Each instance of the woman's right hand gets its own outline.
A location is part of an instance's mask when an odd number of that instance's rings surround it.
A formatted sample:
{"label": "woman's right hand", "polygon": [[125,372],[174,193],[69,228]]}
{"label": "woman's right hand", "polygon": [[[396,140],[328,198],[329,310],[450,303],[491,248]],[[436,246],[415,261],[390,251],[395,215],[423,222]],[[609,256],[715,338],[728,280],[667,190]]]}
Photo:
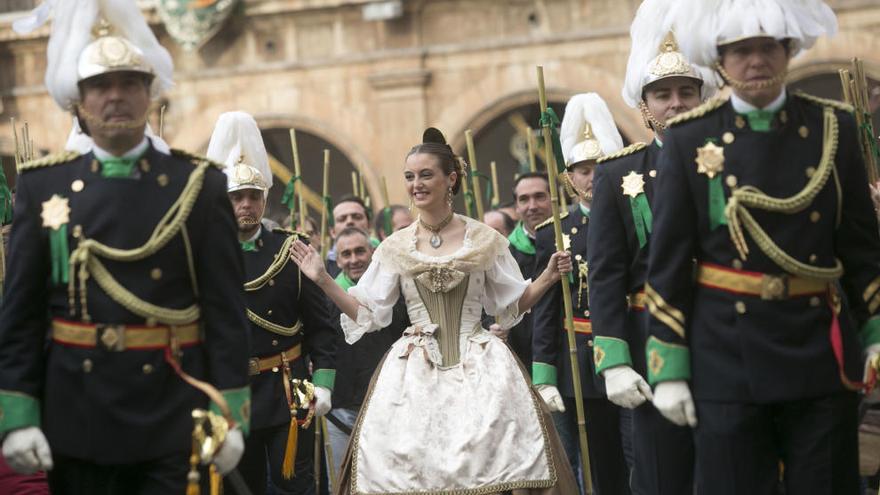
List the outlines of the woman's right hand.
{"label": "woman's right hand", "polygon": [[317,282],[321,277],[327,273],[323,262],[318,252],[311,246],[306,244],[297,239],[290,247],[290,256],[297,265],[302,273],[312,281]]}

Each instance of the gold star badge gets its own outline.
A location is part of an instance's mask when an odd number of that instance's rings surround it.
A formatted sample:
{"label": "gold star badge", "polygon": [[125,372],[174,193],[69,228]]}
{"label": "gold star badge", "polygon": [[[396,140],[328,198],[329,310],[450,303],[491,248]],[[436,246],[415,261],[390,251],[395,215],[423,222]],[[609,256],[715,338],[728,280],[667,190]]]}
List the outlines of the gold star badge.
{"label": "gold star badge", "polygon": [[724,169],[724,149],[710,142],[697,149],[697,155],[696,162],[698,166],[698,173],[705,174],[711,179],[718,174]]}
{"label": "gold star badge", "polygon": [[44,227],[48,227],[54,230],[58,230],[63,225],[68,223],[70,211],[69,200],[56,194],[51,197],[48,201],[42,202],[42,210],[41,215]]}
{"label": "gold star badge", "polygon": [[639,174],[632,170],[627,176],[623,177],[621,186],[624,194],[633,198],[644,192],[645,182],[643,178],[643,174]]}

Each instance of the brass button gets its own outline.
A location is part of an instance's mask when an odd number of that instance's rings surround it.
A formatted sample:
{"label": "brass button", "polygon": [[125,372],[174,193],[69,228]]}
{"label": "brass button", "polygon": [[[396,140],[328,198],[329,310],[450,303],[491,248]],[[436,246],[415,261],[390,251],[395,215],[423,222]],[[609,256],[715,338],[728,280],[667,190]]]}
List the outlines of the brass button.
{"label": "brass button", "polygon": [[275,284],[274,279],[270,279],[268,282],[269,287],[270,286],[274,286]]}
{"label": "brass button", "polygon": [[735,126],[740,129],[744,128],[746,124],[745,120],[741,115],[737,115],[735,119]]}
{"label": "brass button", "polygon": [[590,339],[587,343],[588,347],[592,347],[594,346],[594,342],[591,340]]}
{"label": "brass button", "polygon": [[810,215],[810,221],[814,223],[816,223],[820,220],[821,216],[821,214],[817,211],[813,211]]}
{"label": "brass button", "polygon": [[584,316],[587,318],[591,317],[590,316],[590,312],[589,310],[585,310],[584,312]]}
{"label": "brass button", "polygon": [[809,129],[805,126],[800,126],[798,130],[799,135],[803,138],[806,139],[809,135]]}
{"label": "brass button", "polygon": [[279,370],[279,368],[277,367],[273,367],[272,370],[273,373],[277,373]]}
{"label": "brass button", "polygon": [[741,260],[739,259],[734,259],[732,263],[733,268],[734,268],[737,270],[742,270],[743,266],[743,264]]}
{"label": "brass button", "polygon": [[140,168],[142,172],[146,173],[150,172],[151,168],[150,164],[148,163],[146,159],[142,159],[140,162]]}
{"label": "brass button", "polygon": [[72,236],[75,238],[80,238],[82,235],[82,230],[83,230],[81,225],[75,225],[73,228],[72,232]]}
{"label": "brass button", "polygon": [[157,178],[157,183],[158,183],[160,187],[164,187],[168,185],[169,181],[169,179],[167,175],[163,173],[164,174],[160,174]]}
{"label": "brass button", "polygon": [[746,304],[742,301],[737,301],[735,304],[735,309],[737,313],[741,315],[746,313]]}
{"label": "brass button", "polygon": [[257,247],[263,248],[263,243],[262,239],[258,239],[256,242]]}
{"label": "brass button", "polygon": [[142,368],[142,372],[145,374],[151,374],[154,370],[154,366],[148,363],[144,364]]}
{"label": "brass button", "polygon": [[809,262],[815,264],[818,260],[818,256],[815,254],[811,254],[809,257]]}
{"label": "brass button", "polygon": [[811,166],[809,167],[807,167],[805,171],[807,177],[810,178],[815,174],[816,170],[816,168]]}
{"label": "brass button", "polygon": [[92,371],[93,367],[93,363],[91,359],[85,359],[82,364],[82,368],[85,373],[89,373]]}
{"label": "brass button", "polygon": [[162,270],[159,268],[153,268],[150,272],[150,277],[154,280],[160,280],[162,276]]}
{"label": "brass button", "polygon": [[278,345],[278,341],[274,339],[271,341],[271,345],[273,346],[277,346]]}
{"label": "brass button", "polygon": [[655,178],[657,175],[657,171],[653,169],[649,171],[649,175],[651,178]]}
{"label": "brass button", "polygon": [[572,235],[577,234],[578,230],[577,227],[571,227],[571,229],[570,231]]}
{"label": "brass button", "polygon": [[272,315],[273,313],[273,312],[270,308],[267,312],[267,315]]}
{"label": "brass button", "polygon": [[734,188],[737,186],[738,182],[737,177],[733,175],[728,175],[725,180],[726,183],[729,188]]}
{"label": "brass button", "polygon": [[580,261],[582,260],[582,256],[581,254],[577,254],[576,256],[575,254],[575,259],[576,261]]}
{"label": "brass button", "polygon": [[71,190],[74,192],[79,192],[83,190],[84,188],[84,183],[82,180],[78,179],[74,180],[71,184]]}
{"label": "brass button", "polygon": [[788,120],[787,112],[785,110],[781,110],[779,114],[779,119],[782,124],[786,124]]}
{"label": "brass button", "polygon": [[814,296],[810,298],[810,306],[815,307],[816,307],[820,306],[821,302],[820,298],[818,296]]}
{"label": "brass button", "polygon": [[722,135],[722,141],[727,144],[731,144],[735,141],[735,137],[733,133],[728,131]]}

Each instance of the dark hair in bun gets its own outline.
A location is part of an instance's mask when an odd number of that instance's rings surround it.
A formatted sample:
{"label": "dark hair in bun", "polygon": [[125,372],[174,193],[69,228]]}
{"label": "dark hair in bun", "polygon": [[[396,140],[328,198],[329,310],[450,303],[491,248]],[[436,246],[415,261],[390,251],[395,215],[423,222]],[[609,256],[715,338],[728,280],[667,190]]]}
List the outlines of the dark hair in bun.
{"label": "dark hair in bun", "polygon": [[442,133],[436,128],[430,127],[425,130],[423,134],[422,143],[411,148],[407,155],[407,158],[412,155],[421,153],[434,155],[438,160],[438,164],[446,176],[455,171],[457,178],[452,188],[453,194],[458,194],[461,187],[461,182],[464,177],[464,168],[465,164],[463,160],[453,152],[452,148],[448,145]]}

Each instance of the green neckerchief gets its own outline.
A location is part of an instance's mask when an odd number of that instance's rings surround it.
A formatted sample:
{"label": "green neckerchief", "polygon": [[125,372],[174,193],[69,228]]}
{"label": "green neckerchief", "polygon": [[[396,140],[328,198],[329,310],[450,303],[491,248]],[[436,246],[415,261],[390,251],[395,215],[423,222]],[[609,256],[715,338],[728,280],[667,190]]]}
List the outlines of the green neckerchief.
{"label": "green neckerchief", "polygon": [[252,241],[240,241],[240,244],[243,251],[248,252],[252,252],[257,250],[256,247],[256,241],[250,240]]}
{"label": "green neckerchief", "polygon": [[663,147],[663,143],[660,139],[655,136],[654,141],[657,145],[657,146],[661,148]]}
{"label": "green neckerchief", "polygon": [[747,119],[752,130],[758,132],[769,132],[771,129],[771,124],[777,112],[775,111],[761,110],[753,110],[743,114]]}
{"label": "green neckerchief", "polygon": [[579,202],[578,205],[582,214],[586,217],[589,218],[590,214],[590,208],[586,206]]}
{"label": "green neckerchief", "polygon": [[335,278],[335,282],[346,292],[352,287],[357,284],[349,278],[344,272],[340,272],[338,276]]}
{"label": "green neckerchief", "polygon": [[525,254],[532,255],[536,255],[536,249],[534,244],[526,232],[522,221],[520,221],[512,232],[508,237],[508,239],[515,249]]}
{"label": "green neckerchief", "polygon": [[107,178],[127,178],[131,176],[132,171],[137,161],[144,155],[145,151],[136,156],[128,157],[109,157],[102,159],[98,158],[98,161],[102,164],[101,176]]}

